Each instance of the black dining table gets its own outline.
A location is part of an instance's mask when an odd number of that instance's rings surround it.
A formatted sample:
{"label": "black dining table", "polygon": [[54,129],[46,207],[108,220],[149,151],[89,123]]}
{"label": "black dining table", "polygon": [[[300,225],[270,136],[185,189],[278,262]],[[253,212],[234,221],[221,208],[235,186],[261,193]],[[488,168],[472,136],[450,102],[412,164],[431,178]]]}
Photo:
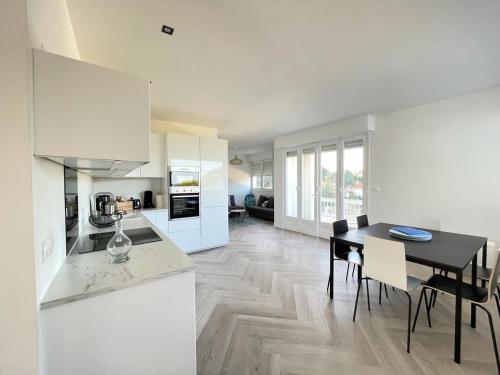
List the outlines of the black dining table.
{"label": "black dining table", "polygon": [[[462,286],[464,269],[472,262],[472,277],[471,284],[477,288],[477,254],[481,248],[483,252],[482,261],[482,266],[486,267],[487,238],[482,237],[425,229],[432,234],[432,240],[425,242],[412,241],[395,238],[389,235],[389,230],[393,227],[402,225],[384,223],[379,223],[358,229],[353,229],[341,234],[336,234],[330,238],[330,298],[333,299],[333,291],[334,269],[333,265],[334,253],[334,247],[336,243],[350,246],[362,252],[364,244],[364,239],[366,235],[396,241],[403,242],[405,246],[406,260],[412,262],[454,273],[456,278],[455,323],[455,339],[454,358],[455,362],[460,363],[461,357],[461,331],[462,309]],[[476,325],[476,305],[471,303],[471,325],[474,329]],[[362,273],[362,267],[358,267],[358,282]]]}

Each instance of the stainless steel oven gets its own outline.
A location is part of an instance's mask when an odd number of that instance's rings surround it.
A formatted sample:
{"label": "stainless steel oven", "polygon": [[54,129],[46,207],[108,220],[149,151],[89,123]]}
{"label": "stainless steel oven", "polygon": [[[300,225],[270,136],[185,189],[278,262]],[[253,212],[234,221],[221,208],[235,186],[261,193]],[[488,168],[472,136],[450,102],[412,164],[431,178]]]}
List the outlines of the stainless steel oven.
{"label": "stainless steel oven", "polygon": [[199,194],[170,194],[170,220],[172,220],[199,216]]}
{"label": "stainless steel oven", "polygon": [[200,169],[193,167],[169,167],[169,194],[195,193],[199,193],[200,189]]}

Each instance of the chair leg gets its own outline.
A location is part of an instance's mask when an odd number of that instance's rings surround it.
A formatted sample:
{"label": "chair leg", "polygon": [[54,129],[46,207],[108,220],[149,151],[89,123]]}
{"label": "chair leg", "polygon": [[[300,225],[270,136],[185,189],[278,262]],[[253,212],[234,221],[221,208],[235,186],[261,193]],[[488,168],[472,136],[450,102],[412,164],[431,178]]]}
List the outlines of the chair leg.
{"label": "chair leg", "polygon": [[348,262],[348,265],[346,275],[345,281],[347,282],[348,277],[349,273],[350,262],[349,264]]}
{"label": "chair leg", "polygon": [[328,293],[330,286],[330,282],[331,274],[329,274],[328,282],[327,287],[327,293]]}
{"label": "chair leg", "polygon": [[356,264],[354,264],[353,267],[351,277],[354,277],[354,273],[356,268]]}
{"label": "chair leg", "polygon": [[356,299],[354,312],[353,317],[353,322],[355,321],[357,309],[358,301],[359,297],[360,289],[362,282],[362,280],[361,279],[358,283],[358,286]]}
{"label": "chair leg", "polygon": [[423,288],[424,293],[424,297],[426,306],[427,317],[429,328],[432,328],[430,317],[430,308],[427,297],[427,292],[426,288]]}
{"label": "chair leg", "polygon": [[368,311],[371,311],[370,302],[369,289],[368,278],[365,278],[367,290],[367,297],[368,307]]}
{"label": "chair leg", "polygon": [[382,288],[382,284],[383,283],[379,282],[379,305],[381,304]]}
{"label": "chair leg", "polygon": [[495,298],[497,309],[499,315],[500,317],[500,304],[499,297],[495,294],[493,294]]}
{"label": "chair leg", "polygon": [[481,305],[477,304],[476,306],[480,307],[482,309],[487,313],[490,326],[491,335],[496,358],[497,368],[499,374],[500,372],[500,362],[499,357],[497,344],[495,334],[494,327],[491,314],[490,313],[486,308]]}
{"label": "chair leg", "polygon": [[[425,288],[422,288],[419,298],[417,306],[416,314],[414,320],[412,330],[413,333],[415,330],[415,328],[419,313],[422,300],[424,293]],[[427,307],[427,302],[426,304],[426,309]]]}
{"label": "chair leg", "polygon": [[386,294],[386,298],[389,299],[387,290],[387,286],[388,285],[384,284],[385,294]]}
{"label": "chair leg", "polygon": [[[437,297],[437,293],[438,294],[436,290],[433,290],[431,294],[432,307],[435,307]],[[432,300],[433,297],[433,302]]]}
{"label": "chair leg", "polygon": [[411,318],[412,302],[411,297],[408,292],[405,291],[406,294],[408,298],[409,304],[408,311],[408,315],[407,334],[407,353],[410,353],[410,341],[411,329],[410,331],[411,325]]}

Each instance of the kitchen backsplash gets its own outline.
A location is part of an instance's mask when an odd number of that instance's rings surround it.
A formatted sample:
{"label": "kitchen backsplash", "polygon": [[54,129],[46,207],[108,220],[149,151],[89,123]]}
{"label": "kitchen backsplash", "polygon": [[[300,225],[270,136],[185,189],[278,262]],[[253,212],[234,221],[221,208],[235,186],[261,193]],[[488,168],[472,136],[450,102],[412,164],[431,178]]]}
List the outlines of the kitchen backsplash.
{"label": "kitchen backsplash", "polygon": [[153,192],[153,196],[162,193],[162,179],[158,178],[93,178],[93,189],[94,193],[103,192],[110,192],[117,196],[122,196],[128,198],[132,197],[137,198],[144,199],[144,191],[149,190]]}

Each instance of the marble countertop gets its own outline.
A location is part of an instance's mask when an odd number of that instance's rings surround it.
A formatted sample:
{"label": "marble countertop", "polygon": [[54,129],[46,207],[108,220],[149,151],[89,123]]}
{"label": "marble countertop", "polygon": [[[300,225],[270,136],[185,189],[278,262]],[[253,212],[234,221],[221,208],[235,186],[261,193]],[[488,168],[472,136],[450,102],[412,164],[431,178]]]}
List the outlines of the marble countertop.
{"label": "marble countertop", "polygon": [[[138,217],[133,219],[124,219],[122,228],[127,229],[146,227],[152,227],[162,239],[162,241],[133,246],[129,254],[130,260],[120,264],[114,264],[110,262],[110,258],[106,251],[100,251],[79,255],[77,251],[73,251],[66,258],[55,277],[41,302],[41,309],[47,308],[137,285],[194,269],[194,261],[183,252],[158,229],[139,212]],[[102,229],[90,227],[84,235],[106,231],[112,231],[113,227]]]}

